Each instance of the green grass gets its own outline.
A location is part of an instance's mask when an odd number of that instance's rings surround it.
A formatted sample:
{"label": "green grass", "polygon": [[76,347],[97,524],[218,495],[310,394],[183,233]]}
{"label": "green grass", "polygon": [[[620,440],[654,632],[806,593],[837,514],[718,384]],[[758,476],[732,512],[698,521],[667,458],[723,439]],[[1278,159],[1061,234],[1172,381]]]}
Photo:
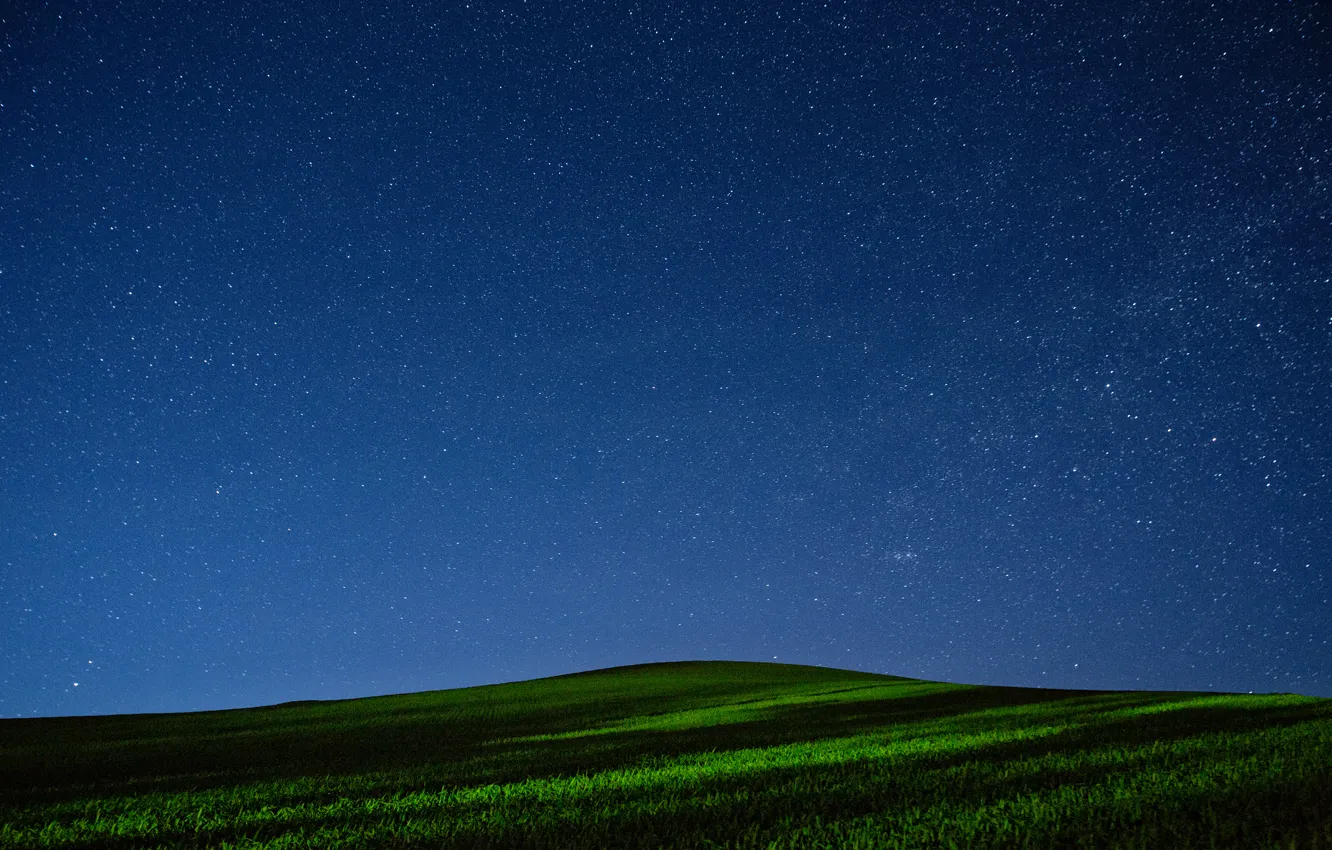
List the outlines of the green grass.
{"label": "green grass", "polygon": [[701,662],[639,666],[505,685],[358,700],[205,713],[0,721],[0,847],[808,847],[1332,847],[1332,701],[1297,696],[1065,691],[965,686],[791,665]]}

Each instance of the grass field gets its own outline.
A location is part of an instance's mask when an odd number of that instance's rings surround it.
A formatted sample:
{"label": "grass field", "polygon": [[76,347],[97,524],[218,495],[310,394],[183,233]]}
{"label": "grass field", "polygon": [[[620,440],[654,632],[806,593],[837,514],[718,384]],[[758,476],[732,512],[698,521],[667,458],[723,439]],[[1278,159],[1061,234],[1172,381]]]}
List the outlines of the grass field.
{"label": "grass field", "polygon": [[853,847],[1332,847],[1332,701],[1297,696],[1065,691],[965,686],[800,666],[720,662],[692,662],[623,668],[505,685],[357,700],[206,713],[0,721],[0,848],[23,847]]}

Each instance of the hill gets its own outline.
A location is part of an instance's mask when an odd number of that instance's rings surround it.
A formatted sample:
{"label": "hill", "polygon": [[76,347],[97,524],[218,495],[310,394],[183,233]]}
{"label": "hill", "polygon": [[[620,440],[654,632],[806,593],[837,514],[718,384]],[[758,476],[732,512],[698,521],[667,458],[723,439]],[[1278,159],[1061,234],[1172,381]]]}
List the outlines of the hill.
{"label": "hill", "polygon": [[374,698],[189,714],[0,720],[0,847],[280,846],[285,847],[622,847],[1216,846],[1332,846],[1332,701],[1287,695],[1065,691],[956,685],[813,667],[729,662],[684,662],[619,668],[510,684]]}

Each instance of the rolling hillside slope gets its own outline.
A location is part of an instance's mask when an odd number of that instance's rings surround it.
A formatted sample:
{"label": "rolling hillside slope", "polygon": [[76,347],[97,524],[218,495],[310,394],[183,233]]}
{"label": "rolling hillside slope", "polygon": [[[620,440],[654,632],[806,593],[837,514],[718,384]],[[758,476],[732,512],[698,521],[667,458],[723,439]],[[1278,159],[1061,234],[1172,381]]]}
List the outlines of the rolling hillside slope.
{"label": "rolling hillside slope", "polygon": [[593,847],[1244,846],[1332,846],[1332,701],[1297,696],[1058,691],[945,684],[813,667],[727,662],[684,662],[610,669],[534,681],[448,691],[205,713],[0,721],[0,847],[268,846],[273,847]]}

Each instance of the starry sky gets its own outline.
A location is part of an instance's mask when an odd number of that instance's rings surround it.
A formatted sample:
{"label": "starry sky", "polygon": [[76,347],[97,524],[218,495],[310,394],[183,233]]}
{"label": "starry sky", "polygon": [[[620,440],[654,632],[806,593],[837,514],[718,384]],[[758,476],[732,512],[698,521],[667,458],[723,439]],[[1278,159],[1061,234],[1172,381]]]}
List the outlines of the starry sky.
{"label": "starry sky", "polygon": [[464,686],[630,663],[705,658],[799,662],[963,682],[1061,687],[1332,692],[1332,85],[1332,19],[1316,2],[615,2],[145,2],[21,2],[0,17],[0,708],[2,716],[193,710]]}

